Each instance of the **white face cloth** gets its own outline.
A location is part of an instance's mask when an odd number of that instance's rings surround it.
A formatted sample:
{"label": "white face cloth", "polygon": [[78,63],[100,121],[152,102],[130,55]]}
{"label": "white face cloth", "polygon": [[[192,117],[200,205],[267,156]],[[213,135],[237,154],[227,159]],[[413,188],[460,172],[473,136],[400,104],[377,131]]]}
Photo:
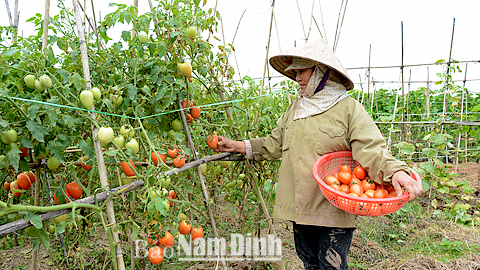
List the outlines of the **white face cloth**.
{"label": "white face cloth", "polygon": [[305,118],[325,112],[341,100],[348,96],[345,86],[332,80],[328,80],[322,90],[314,94],[317,87],[320,83],[327,69],[327,67],[305,59],[298,58],[294,58],[292,64],[286,69],[299,69],[308,68],[314,66],[314,71],[310,79],[304,92],[303,93],[299,93],[300,95],[295,102],[294,107],[294,120],[302,118]]}

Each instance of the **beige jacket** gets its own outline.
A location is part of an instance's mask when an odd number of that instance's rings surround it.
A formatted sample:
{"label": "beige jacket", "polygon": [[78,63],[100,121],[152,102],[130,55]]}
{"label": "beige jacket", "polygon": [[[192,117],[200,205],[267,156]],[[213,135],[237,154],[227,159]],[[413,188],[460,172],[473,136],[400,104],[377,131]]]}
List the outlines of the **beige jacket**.
{"label": "beige jacket", "polygon": [[314,162],[322,155],[332,152],[346,150],[352,150],[353,158],[363,166],[373,180],[381,184],[382,180],[389,183],[395,171],[403,170],[411,174],[411,171],[404,162],[396,160],[387,149],[385,140],[373,121],[361,104],[351,97],[347,97],[325,112],[311,117],[293,120],[293,104],[290,105],[278,121],[277,126],[268,137],[250,140],[254,160],[274,160],[282,158],[282,162],[280,167],[275,206],[273,216],[280,219],[289,220],[301,224],[335,227],[356,227],[355,216],[337,208],[325,198],[313,176],[312,169]]}

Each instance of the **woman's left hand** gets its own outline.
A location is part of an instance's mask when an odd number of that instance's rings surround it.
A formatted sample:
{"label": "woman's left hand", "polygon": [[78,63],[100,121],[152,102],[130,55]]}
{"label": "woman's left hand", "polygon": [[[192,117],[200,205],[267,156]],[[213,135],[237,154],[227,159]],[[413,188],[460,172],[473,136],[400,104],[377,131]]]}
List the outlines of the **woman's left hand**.
{"label": "woman's left hand", "polygon": [[402,189],[403,188],[405,188],[410,195],[410,197],[409,201],[413,201],[415,199],[419,196],[420,196],[423,191],[423,188],[421,184],[407,174],[406,172],[402,171],[399,171],[395,172],[392,178],[392,184],[398,194],[403,194]]}

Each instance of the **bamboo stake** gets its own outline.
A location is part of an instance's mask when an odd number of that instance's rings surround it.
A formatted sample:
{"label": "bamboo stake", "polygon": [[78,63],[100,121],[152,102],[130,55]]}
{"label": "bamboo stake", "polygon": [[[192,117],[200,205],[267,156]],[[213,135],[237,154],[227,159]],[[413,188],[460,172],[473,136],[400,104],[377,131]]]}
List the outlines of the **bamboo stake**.
{"label": "bamboo stake", "polygon": [[[338,36],[336,33],[336,39],[334,43],[334,52],[335,52],[338,45],[339,37],[340,39],[341,29],[343,25],[344,17],[345,19],[346,9],[348,4],[348,0],[346,0],[344,8],[342,18],[338,29]],[[343,5],[343,0],[342,3]],[[338,22],[337,23],[338,25]]]}
{"label": "bamboo stake", "polygon": [[[307,34],[306,36],[304,25],[302,16],[298,0],[296,0],[297,6],[298,9],[301,22],[302,28],[304,35],[305,40],[307,41]],[[274,4],[275,0],[273,0],[272,6],[272,10],[273,12]]]}
{"label": "bamboo stake", "polygon": [[321,18],[323,31],[324,33],[326,43],[328,44],[327,34],[325,28],[323,17],[323,14],[321,6],[321,1],[319,0],[319,6]]}
{"label": "bamboo stake", "polygon": [[312,16],[318,31],[319,31],[320,36],[323,38],[324,38],[322,33],[314,16]]}
{"label": "bamboo stake", "polygon": [[454,35],[455,25],[455,19],[454,17],[453,22],[452,32],[451,41],[449,55],[449,59],[447,64],[446,77],[446,88],[444,92],[444,99],[443,114],[446,115],[447,109],[447,102],[446,97],[447,93],[449,90],[449,79],[448,77],[450,73],[450,69],[449,68],[451,64],[451,59],[453,44]]}
{"label": "bamboo stake", "polygon": [[280,53],[282,51],[281,46],[280,38],[279,37],[278,26],[277,24],[275,12],[274,13],[274,18],[275,28],[277,36],[277,40],[279,48]]}
{"label": "bamboo stake", "polygon": [[[262,82],[261,88],[260,95],[263,95],[264,87],[265,76],[266,70],[268,66],[268,56],[270,45],[270,43],[272,28],[274,13],[275,4],[275,0],[272,0],[272,9],[270,22],[269,33],[267,44],[266,55],[265,60],[265,64],[263,73]],[[298,4],[298,0],[297,1],[297,6]],[[303,21],[302,24],[303,26]],[[258,117],[258,114],[257,115]]]}
{"label": "bamboo stake", "polygon": [[313,14],[314,8],[315,0],[312,0],[311,16],[310,19],[308,34],[307,33],[306,40],[308,41],[311,31],[312,22],[313,18]]}
{"label": "bamboo stake", "polygon": [[43,26],[43,33],[42,46],[42,50],[46,49],[47,48],[48,36],[49,15],[50,5],[50,0],[46,0],[45,3],[44,21]]}
{"label": "bamboo stake", "polygon": [[427,79],[426,96],[426,115],[427,119],[430,118],[430,89],[429,72],[429,68],[427,65]]}
{"label": "bamboo stake", "polygon": [[[37,168],[36,171],[35,176],[36,174],[37,178],[35,182],[34,195],[34,204],[35,206],[39,206],[40,205],[39,200],[40,187],[41,177],[41,172],[40,168]],[[38,269],[36,265],[37,261],[38,249],[34,251],[32,255],[32,270]]]}
{"label": "bamboo stake", "polygon": [[367,78],[367,99],[369,98],[370,92],[370,81],[371,75],[370,71],[371,59],[371,45],[370,43],[369,50],[369,68],[367,70],[368,77]]}
{"label": "bamboo stake", "polygon": [[336,26],[334,39],[333,50],[335,52],[337,37],[339,30],[338,30],[340,22],[341,13],[343,5],[345,0],[342,0],[340,8],[338,13],[337,22]]}
{"label": "bamboo stake", "polygon": [[[402,116],[401,120],[402,122],[405,121],[405,101],[404,82],[404,44],[403,37],[404,39],[403,28],[403,20],[401,23],[401,75],[402,103],[403,103],[402,110]],[[403,140],[404,132],[404,125],[401,125],[401,132],[400,139]]]}
{"label": "bamboo stake", "polygon": [[13,34],[13,42],[16,42],[18,34],[19,17],[18,2],[20,1],[16,0],[15,0],[14,15],[14,23],[13,27],[16,31]]}
{"label": "bamboo stake", "polygon": [[[463,81],[462,93],[460,102],[461,102],[460,121],[461,123],[463,120],[463,111],[465,94],[465,90],[467,71],[467,64],[466,64],[465,68],[464,83]],[[462,135],[461,137],[461,133],[458,134],[457,148],[460,148],[461,141]],[[458,155],[457,155],[455,163],[455,169],[457,169],[458,163],[458,159],[459,161]],[[467,140],[465,140],[465,149],[467,149]],[[467,159],[467,152],[465,152],[465,159]],[[467,134],[464,136],[467,137]]]}
{"label": "bamboo stake", "polygon": [[[91,89],[91,82],[89,69],[87,49],[85,39],[85,35],[76,1],[72,0],[77,27],[78,34],[80,42],[80,47],[82,59],[83,73],[87,88]],[[92,131],[92,135],[94,139],[94,145],[100,181],[102,188],[109,189],[109,186],[107,173],[100,141],[97,139],[98,135],[98,128],[91,123]],[[118,234],[120,229],[116,226],[112,226],[111,231],[115,244],[116,242],[116,264],[119,270],[124,270],[125,268],[120,241]],[[107,216],[110,224],[116,224],[115,214],[112,201],[108,201],[106,207]],[[95,113],[92,113],[92,117],[95,118]],[[92,110],[94,110],[94,105],[92,105]]]}

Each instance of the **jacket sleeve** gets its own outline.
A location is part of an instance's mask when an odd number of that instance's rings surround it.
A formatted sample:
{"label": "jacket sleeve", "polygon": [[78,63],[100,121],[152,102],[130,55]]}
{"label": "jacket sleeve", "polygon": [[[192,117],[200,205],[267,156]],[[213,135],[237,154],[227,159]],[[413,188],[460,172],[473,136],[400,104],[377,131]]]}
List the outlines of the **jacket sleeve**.
{"label": "jacket sleeve", "polygon": [[258,161],[265,160],[276,160],[282,157],[282,146],[284,134],[284,130],[286,123],[286,117],[288,109],[280,118],[277,122],[277,127],[272,130],[271,134],[266,137],[260,138],[250,139],[253,154],[253,158]]}
{"label": "jacket sleeve", "polygon": [[386,141],[378,128],[372,119],[365,110],[363,106],[357,102],[350,119],[349,131],[350,145],[352,149],[353,158],[361,164],[368,173],[368,174],[375,182],[380,183],[386,182],[390,183],[394,173],[398,171],[403,170],[411,176],[412,172],[405,162],[395,159],[387,148]]}

